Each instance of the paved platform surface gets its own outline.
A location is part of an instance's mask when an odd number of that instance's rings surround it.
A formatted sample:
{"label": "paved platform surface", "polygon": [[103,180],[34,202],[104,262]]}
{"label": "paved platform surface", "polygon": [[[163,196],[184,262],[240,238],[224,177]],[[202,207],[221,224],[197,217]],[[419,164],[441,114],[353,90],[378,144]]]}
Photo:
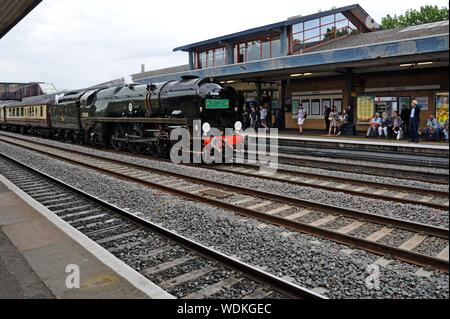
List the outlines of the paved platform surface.
{"label": "paved platform surface", "polygon": [[[123,299],[148,298],[147,294],[136,288],[123,278],[102,263],[85,249],[25,202],[0,182],[0,298],[9,299],[31,298],[84,299]],[[79,265],[81,289],[69,289],[66,285],[67,276],[66,269],[67,265]]]}
{"label": "paved platform surface", "polygon": [[305,131],[303,137],[294,130],[281,130],[279,133],[279,138],[287,140],[310,141],[340,143],[373,145],[405,147],[411,148],[428,149],[434,149],[449,150],[449,144],[445,142],[438,142],[422,141],[419,143],[409,143],[408,139],[398,140],[372,137],[368,138],[361,134],[354,136],[340,136],[338,137],[329,135],[323,132],[317,131]]}

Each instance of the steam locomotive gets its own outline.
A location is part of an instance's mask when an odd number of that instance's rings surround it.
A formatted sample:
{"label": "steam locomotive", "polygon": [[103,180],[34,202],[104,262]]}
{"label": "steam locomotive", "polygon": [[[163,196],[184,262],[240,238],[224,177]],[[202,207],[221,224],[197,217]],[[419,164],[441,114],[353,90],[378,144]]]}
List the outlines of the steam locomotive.
{"label": "steam locomotive", "polygon": [[[208,78],[184,77],[180,80],[144,85],[135,84],[110,87],[97,87],[69,92],[62,95],[47,95],[30,98],[0,106],[0,127],[25,134],[35,134],[75,143],[84,143],[93,145],[110,146],[117,150],[127,150],[138,153],[146,152],[159,157],[168,157],[173,143],[170,139],[171,132],[178,128],[186,128],[193,132],[194,121],[199,120],[208,127],[213,127],[225,132],[226,127],[239,130],[242,126],[240,119],[241,110],[237,103],[238,97],[237,93],[232,87],[224,87]],[[233,144],[237,139],[222,136],[222,141]]]}

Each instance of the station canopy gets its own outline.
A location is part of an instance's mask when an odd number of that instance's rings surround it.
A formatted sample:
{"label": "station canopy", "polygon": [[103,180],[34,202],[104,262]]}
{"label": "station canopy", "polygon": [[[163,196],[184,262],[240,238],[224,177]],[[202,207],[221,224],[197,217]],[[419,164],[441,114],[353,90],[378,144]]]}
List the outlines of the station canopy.
{"label": "station canopy", "polygon": [[14,27],[27,15],[43,0],[0,0],[0,39],[2,38]]}

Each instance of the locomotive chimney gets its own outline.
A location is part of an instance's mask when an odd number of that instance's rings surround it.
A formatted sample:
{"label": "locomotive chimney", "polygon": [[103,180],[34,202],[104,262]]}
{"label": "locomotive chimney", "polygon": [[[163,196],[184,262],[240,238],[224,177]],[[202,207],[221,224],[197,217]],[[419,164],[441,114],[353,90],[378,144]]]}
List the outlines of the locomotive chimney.
{"label": "locomotive chimney", "polygon": [[144,73],[145,71],[145,64],[141,64],[141,73]]}

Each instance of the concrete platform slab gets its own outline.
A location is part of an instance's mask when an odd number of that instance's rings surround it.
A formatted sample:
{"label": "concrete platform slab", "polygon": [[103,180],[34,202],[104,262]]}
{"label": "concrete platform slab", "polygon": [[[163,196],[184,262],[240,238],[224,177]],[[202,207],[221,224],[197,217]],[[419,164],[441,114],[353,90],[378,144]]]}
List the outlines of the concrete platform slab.
{"label": "concrete platform slab", "polygon": [[[100,246],[64,222],[51,212],[16,187],[0,174],[0,298],[53,298],[76,299],[140,299],[153,298],[172,299],[172,296],[126,265]],[[70,273],[66,272],[68,265],[76,265],[80,272],[80,288],[73,289],[67,286],[66,282]]]}

